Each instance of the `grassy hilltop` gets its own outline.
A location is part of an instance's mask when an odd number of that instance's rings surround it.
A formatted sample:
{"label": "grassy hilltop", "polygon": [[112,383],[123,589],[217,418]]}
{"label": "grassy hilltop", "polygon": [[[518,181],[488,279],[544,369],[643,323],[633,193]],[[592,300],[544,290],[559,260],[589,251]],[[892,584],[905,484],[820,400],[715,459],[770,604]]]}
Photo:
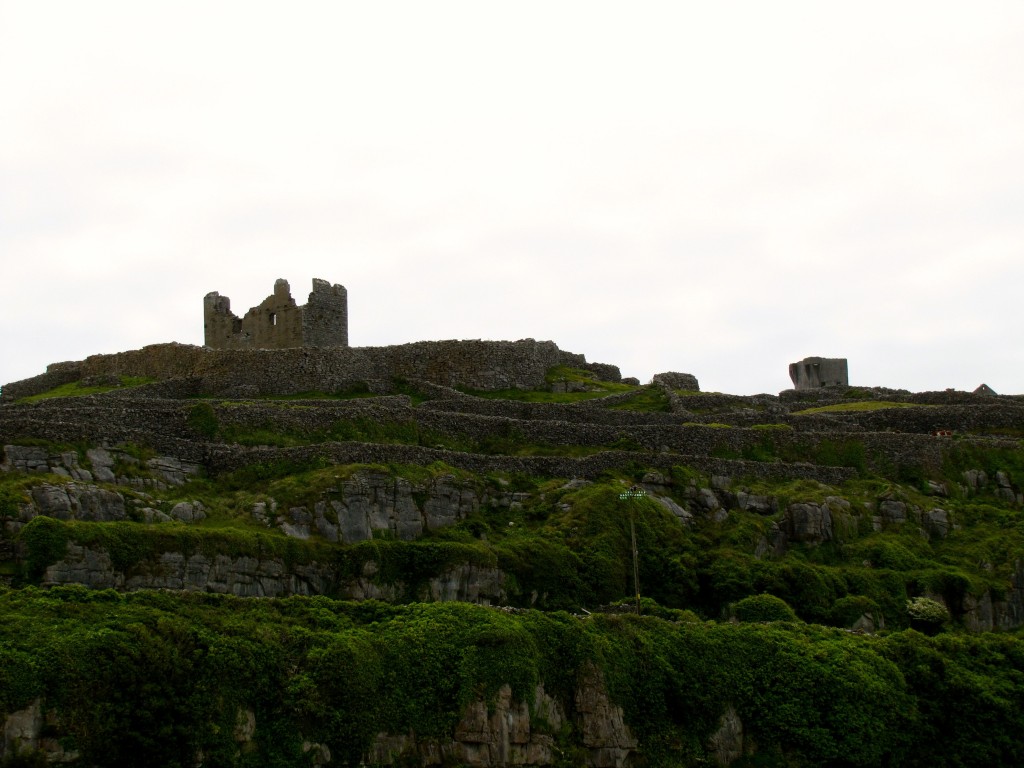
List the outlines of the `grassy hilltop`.
{"label": "grassy hilltop", "polygon": [[1013,765],[1024,749],[1024,519],[1022,513],[1024,399],[850,388],[745,397],[603,381],[590,371],[560,366],[535,390],[463,391],[412,379],[345,381],[335,391],[274,394],[205,392],[197,381],[115,376],[65,383],[0,407],[4,461],[0,479],[0,714],[6,724],[0,764],[155,765],[469,764],[478,765]]}

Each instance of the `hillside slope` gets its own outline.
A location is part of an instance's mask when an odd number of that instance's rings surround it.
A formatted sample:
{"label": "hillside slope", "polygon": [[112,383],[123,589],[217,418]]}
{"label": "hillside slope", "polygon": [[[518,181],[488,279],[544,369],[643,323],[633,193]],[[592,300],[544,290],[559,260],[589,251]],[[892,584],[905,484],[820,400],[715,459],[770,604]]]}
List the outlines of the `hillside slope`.
{"label": "hillside slope", "polygon": [[559,363],[531,388],[474,390],[407,378],[343,379],[331,392],[276,392],[242,383],[208,392],[210,377],[136,376],[113,372],[56,381],[1,405],[0,576],[5,582],[0,705],[7,720],[1,758],[33,754],[90,765],[128,764],[142,753],[151,765],[286,765],[402,762],[484,765],[623,764],[950,765],[1008,761],[1023,750],[1024,658],[1017,632],[1024,623],[1024,528],[1021,524],[1024,406],[1021,398],[849,388],[744,397],[623,383],[609,367],[573,368]]}

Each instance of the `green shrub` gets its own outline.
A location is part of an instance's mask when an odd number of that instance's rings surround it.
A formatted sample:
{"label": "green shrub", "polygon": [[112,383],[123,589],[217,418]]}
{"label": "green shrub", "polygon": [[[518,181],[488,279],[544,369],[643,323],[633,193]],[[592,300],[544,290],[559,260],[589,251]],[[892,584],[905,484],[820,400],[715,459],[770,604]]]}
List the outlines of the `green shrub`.
{"label": "green shrub", "polygon": [[736,617],[741,621],[750,622],[797,621],[797,616],[787,602],[771,594],[762,593],[758,595],[753,595],[743,599],[735,604]]}
{"label": "green shrub", "polygon": [[219,424],[216,414],[213,408],[209,403],[203,402],[194,405],[189,411],[187,418],[187,426],[200,436],[209,439],[213,439],[218,432]]}
{"label": "green shrub", "polygon": [[25,525],[20,532],[19,539],[25,549],[24,564],[25,576],[31,581],[39,581],[48,566],[59,561],[64,557],[70,536],[66,525],[60,521],[44,516],[38,516]]}
{"label": "green shrub", "polygon": [[842,627],[850,627],[864,615],[871,615],[877,621],[879,613],[879,605],[869,597],[862,595],[848,595],[838,599],[834,602],[830,611],[830,619],[834,625]]}
{"label": "green shrub", "polygon": [[948,609],[942,603],[926,597],[918,596],[907,601],[907,612],[912,622],[919,622],[924,624],[938,626],[949,620],[950,616]]}
{"label": "green shrub", "polygon": [[0,488],[0,518],[13,518],[17,516],[19,509],[27,500],[24,493],[17,489],[8,486],[4,486]]}

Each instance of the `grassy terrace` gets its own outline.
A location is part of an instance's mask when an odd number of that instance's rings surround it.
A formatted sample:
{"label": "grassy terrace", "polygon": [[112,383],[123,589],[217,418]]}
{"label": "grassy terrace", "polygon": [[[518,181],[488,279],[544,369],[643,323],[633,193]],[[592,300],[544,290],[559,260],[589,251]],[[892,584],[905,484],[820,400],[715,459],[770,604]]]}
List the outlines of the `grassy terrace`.
{"label": "grassy terrace", "polygon": [[119,376],[119,384],[106,384],[84,385],[80,382],[71,382],[57,387],[42,393],[19,399],[16,403],[23,404],[28,404],[50,399],[68,397],[75,397],[99,394],[118,389],[137,387],[157,381],[147,377],[137,377]]}
{"label": "grassy terrace", "polygon": [[873,411],[897,408],[932,407],[927,405],[912,403],[875,400],[867,401],[848,402],[810,408],[792,412],[792,415],[807,415],[823,413],[841,413]]}

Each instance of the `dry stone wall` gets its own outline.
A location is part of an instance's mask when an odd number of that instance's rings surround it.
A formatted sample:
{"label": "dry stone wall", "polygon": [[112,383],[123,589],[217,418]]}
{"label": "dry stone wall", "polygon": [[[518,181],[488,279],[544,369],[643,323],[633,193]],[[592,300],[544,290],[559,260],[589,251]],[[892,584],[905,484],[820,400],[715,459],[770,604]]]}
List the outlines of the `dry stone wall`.
{"label": "dry stone wall", "polygon": [[[229,393],[244,388],[253,395],[290,394],[312,391],[331,393],[355,382],[400,378],[421,379],[443,386],[490,390],[518,388],[527,389],[543,385],[547,370],[557,365],[588,367],[584,356],[560,350],[553,342],[528,339],[513,342],[480,340],[421,342],[395,346],[353,348],[213,349],[173,343],[148,346],[142,349],[109,355],[95,355],[77,363],[64,363],[48,367],[47,374],[3,386],[3,403],[50,390],[56,383],[65,383],[95,376],[134,376],[163,380],[184,378],[198,381],[198,387],[207,394]],[[618,368],[605,365],[598,367],[608,380],[619,381]]]}
{"label": "dry stone wall", "polygon": [[[604,448],[620,446],[632,449],[621,452],[638,461],[643,454],[664,455],[670,463],[679,463],[681,457],[741,456],[766,448],[794,456],[855,441],[863,447],[864,460],[939,470],[952,442],[926,434],[887,432],[862,432],[852,436],[849,430],[809,432],[780,429],[769,430],[686,425],[652,424],[613,425],[571,421],[518,420],[412,407],[405,398],[374,398],[314,407],[272,405],[255,401],[214,406],[218,423],[225,426],[280,429],[313,435],[341,420],[366,419],[375,422],[406,422],[417,425],[426,434],[434,433],[461,442],[468,440],[483,442],[495,436],[535,444]],[[5,406],[0,421],[0,439],[13,444],[27,437],[63,442],[83,441],[93,444],[139,443],[195,462],[206,463],[208,454],[244,456],[246,450],[224,446],[217,448],[193,441],[205,439],[189,426],[189,414],[195,402],[120,399],[106,400],[102,396],[60,400],[32,406]],[[519,457],[475,456],[441,450],[431,460],[449,460],[453,465],[522,466]],[[389,456],[426,450],[420,446],[367,445],[344,448],[346,455],[370,456],[372,461],[388,460]],[[309,456],[337,453],[340,449],[317,445],[305,450]],[[981,439],[986,446],[1016,447],[1016,441]],[[769,466],[758,473],[773,473],[767,462],[749,462]],[[553,467],[564,460],[551,459]]]}
{"label": "dry stone wall", "polygon": [[1011,403],[978,405],[925,405],[916,407],[891,408],[869,411],[854,411],[788,416],[782,420],[799,430],[816,431],[842,429],[846,431],[881,431],[885,430],[909,433],[928,434],[941,430],[949,430],[962,433],[1005,430],[1010,433],[1024,429],[1024,407]]}
{"label": "dry stone wall", "polygon": [[613,410],[606,410],[606,406],[620,398],[616,394],[605,398],[597,398],[574,404],[540,403],[474,398],[435,400],[425,402],[418,406],[420,410],[484,416],[492,416],[525,421],[545,421],[549,420],[593,423],[611,425],[660,424],[680,424],[680,419],[674,414],[666,413]]}

